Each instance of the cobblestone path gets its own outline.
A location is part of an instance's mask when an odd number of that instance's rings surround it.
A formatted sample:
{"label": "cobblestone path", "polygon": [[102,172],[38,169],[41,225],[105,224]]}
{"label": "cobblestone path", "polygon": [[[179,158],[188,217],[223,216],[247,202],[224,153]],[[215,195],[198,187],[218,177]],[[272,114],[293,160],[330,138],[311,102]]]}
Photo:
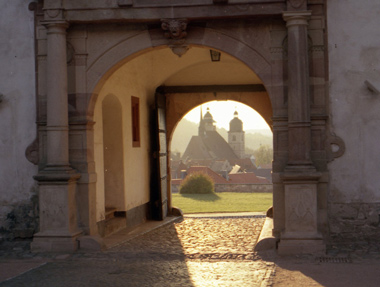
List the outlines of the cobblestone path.
{"label": "cobblestone path", "polygon": [[6,282],[0,283],[1,286],[150,286],[266,286],[275,264],[263,261],[255,253],[253,249],[261,230],[265,218],[255,218],[225,218],[199,219],[187,218],[180,222],[172,223],[133,239],[125,243],[104,252],[74,254],[63,260],[53,260],[42,266]]}

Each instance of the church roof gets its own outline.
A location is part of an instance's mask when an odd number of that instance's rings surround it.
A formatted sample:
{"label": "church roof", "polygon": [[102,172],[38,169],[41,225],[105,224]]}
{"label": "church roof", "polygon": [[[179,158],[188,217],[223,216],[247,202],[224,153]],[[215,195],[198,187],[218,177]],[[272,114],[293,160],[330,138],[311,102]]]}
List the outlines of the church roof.
{"label": "church roof", "polygon": [[213,179],[214,183],[219,184],[228,183],[228,181],[224,178],[212,170],[208,167],[202,166],[192,166],[194,167],[190,167],[187,172],[188,174],[189,175],[193,173],[201,172],[208,175],[209,176]]}
{"label": "church roof", "polygon": [[220,134],[216,131],[207,131],[201,136],[193,136],[190,141],[182,157],[184,160],[189,159],[237,159],[238,157],[235,153],[231,147]]}
{"label": "church roof", "polygon": [[185,160],[190,159],[209,159],[210,155],[205,144],[204,143],[201,137],[202,136],[192,136],[192,137],[184,153],[182,158]]}
{"label": "church roof", "polygon": [[256,167],[249,158],[245,158],[243,159],[230,159],[229,161],[232,166],[234,165],[238,165],[242,167],[241,168],[247,171],[253,171],[257,169]]}

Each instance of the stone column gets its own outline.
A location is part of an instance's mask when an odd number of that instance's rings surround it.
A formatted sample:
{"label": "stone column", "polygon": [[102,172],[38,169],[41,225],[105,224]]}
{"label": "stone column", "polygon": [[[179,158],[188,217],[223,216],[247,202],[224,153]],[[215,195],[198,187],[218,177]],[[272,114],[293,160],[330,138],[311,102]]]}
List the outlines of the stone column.
{"label": "stone column", "polygon": [[46,130],[47,132],[47,166],[34,178],[38,181],[39,189],[40,230],[34,237],[31,247],[33,251],[75,251],[78,247],[78,243],[76,237],[82,233],[77,226],[76,203],[76,182],[79,176],[69,165],[68,118],[67,75],[66,50],[66,31],[68,24],[63,21],[52,21],[46,23],[47,33],[47,122]]}
{"label": "stone column", "polygon": [[311,160],[311,130],[310,107],[309,84],[308,45],[307,27],[308,23],[308,19],[311,15],[311,11],[288,11],[283,13],[283,17],[286,22],[288,33],[288,131],[289,139],[288,162],[282,177],[284,185],[285,199],[285,230],[281,233],[278,251],[281,254],[312,253],[324,252],[325,248],[322,238],[317,229],[317,220],[318,216],[317,203],[317,184],[318,180],[321,175],[317,172]]}

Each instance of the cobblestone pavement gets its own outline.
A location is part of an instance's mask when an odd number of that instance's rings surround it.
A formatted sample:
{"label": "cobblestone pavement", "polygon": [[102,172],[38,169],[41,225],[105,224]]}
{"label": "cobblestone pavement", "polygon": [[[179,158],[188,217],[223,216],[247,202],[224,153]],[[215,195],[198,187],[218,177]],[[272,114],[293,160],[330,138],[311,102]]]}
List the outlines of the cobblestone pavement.
{"label": "cobblestone pavement", "polygon": [[[256,217],[252,218],[206,218],[200,219],[186,218],[180,222],[172,223],[137,237],[116,247],[103,252],[85,253],[77,253],[70,255],[56,255],[32,254],[28,252],[16,252],[16,256],[26,258],[30,255],[35,260],[41,259],[45,264],[12,279],[2,282],[0,286],[127,286],[267,286],[270,282],[272,273],[274,269],[274,263],[262,260],[253,250],[265,218]],[[7,254],[2,254],[5,259]]]}

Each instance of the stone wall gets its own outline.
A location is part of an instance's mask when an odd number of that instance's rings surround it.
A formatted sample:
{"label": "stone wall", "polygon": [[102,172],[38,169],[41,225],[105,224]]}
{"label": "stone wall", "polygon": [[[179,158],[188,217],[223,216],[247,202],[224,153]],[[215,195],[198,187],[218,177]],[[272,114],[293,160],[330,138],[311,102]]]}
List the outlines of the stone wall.
{"label": "stone wall", "polygon": [[380,230],[379,217],[380,203],[362,203],[352,202],[354,203],[334,204],[335,203],[330,204],[330,238],[331,242],[329,247],[332,250],[336,249],[340,251],[350,251],[355,250],[357,254],[368,253],[380,253],[380,247],[379,241],[380,235]]}
{"label": "stone wall", "polygon": [[[249,193],[270,192],[273,192],[273,185],[271,184],[215,184],[215,192],[219,193],[224,192]],[[179,185],[172,185],[172,193],[177,193],[179,190]]]}
{"label": "stone wall", "polygon": [[231,192],[248,193],[269,192],[273,192],[273,185],[271,184],[215,184],[215,191],[218,192]]}
{"label": "stone wall", "polygon": [[36,137],[35,73],[34,40],[34,18],[33,11],[29,11],[28,6],[31,1],[27,0],[0,1],[0,10],[5,17],[0,17],[0,61],[1,65],[0,74],[0,92],[1,96],[0,107],[0,237],[29,237],[35,226],[34,208],[31,198],[36,197],[35,184],[33,177],[37,172],[37,168],[25,158],[26,149]]}
{"label": "stone wall", "polygon": [[380,210],[380,178],[379,174],[380,152],[379,148],[380,132],[380,100],[378,92],[369,90],[366,80],[380,90],[380,36],[378,12],[380,7],[379,1],[363,0],[365,1],[348,0],[346,1],[327,1],[328,22],[329,84],[331,131],[333,135],[339,136],[345,142],[345,153],[330,163],[329,220],[331,240],[342,244],[347,247],[360,243],[371,243],[379,240],[380,232],[380,224],[379,220]]}

